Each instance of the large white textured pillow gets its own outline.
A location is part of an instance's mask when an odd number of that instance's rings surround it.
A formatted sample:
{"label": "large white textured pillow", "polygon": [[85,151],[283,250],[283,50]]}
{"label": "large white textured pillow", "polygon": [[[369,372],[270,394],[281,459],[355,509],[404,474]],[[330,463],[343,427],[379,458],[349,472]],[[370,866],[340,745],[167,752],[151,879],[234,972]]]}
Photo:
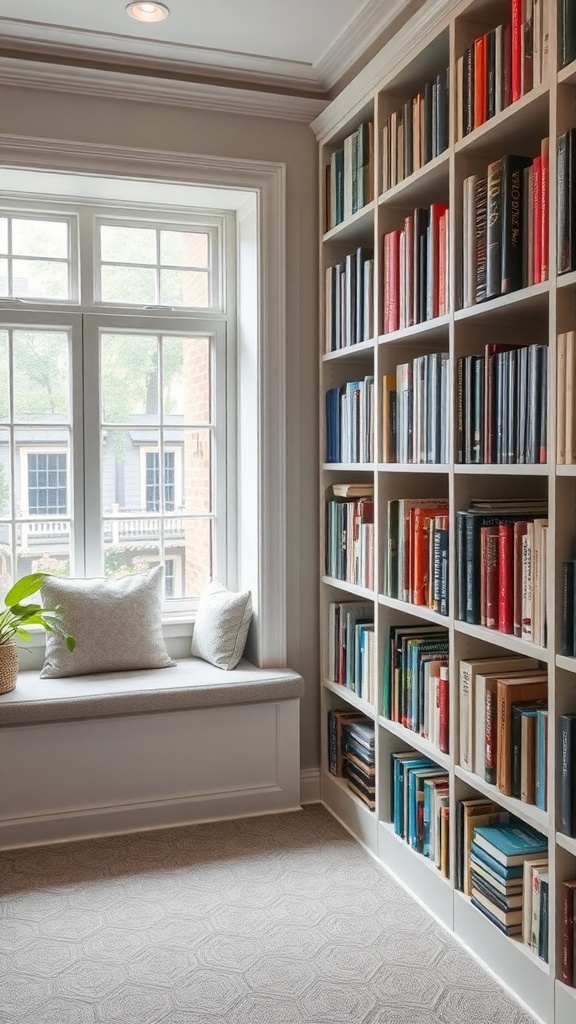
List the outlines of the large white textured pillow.
{"label": "large white textured pillow", "polygon": [[62,610],[64,629],[76,639],[75,651],[69,652],[62,638],[56,633],[47,633],[46,655],[41,677],[54,678],[95,673],[169,667],[174,664],[165,647],[161,625],[161,589],[163,577],[163,566],[157,566],[146,572],[117,578],[68,579],[51,576],[46,578],[41,590],[43,605],[52,608],[59,606]]}
{"label": "large white textured pillow", "polygon": [[217,580],[213,580],[201,595],[194,627],[191,652],[193,656],[198,657],[224,670],[233,670],[242,658],[252,614],[251,592],[232,593]]}

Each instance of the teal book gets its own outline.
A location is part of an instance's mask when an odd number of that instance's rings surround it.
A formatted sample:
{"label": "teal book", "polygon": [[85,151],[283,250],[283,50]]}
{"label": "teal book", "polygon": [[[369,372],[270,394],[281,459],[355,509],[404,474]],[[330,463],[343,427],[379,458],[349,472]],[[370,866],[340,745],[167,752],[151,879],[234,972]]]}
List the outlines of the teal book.
{"label": "teal book", "polygon": [[546,838],[531,827],[519,822],[511,822],[494,826],[479,826],[475,831],[474,841],[476,848],[482,849],[503,866],[508,867],[521,864],[529,856],[546,853],[548,849],[548,842]]}
{"label": "teal book", "polygon": [[478,863],[484,866],[497,876],[503,879],[518,878],[522,877],[523,868],[521,864],[508,867],[504,867],[503,865],[484,850],[479,847],[473,842],[471,846],[471,865]]}

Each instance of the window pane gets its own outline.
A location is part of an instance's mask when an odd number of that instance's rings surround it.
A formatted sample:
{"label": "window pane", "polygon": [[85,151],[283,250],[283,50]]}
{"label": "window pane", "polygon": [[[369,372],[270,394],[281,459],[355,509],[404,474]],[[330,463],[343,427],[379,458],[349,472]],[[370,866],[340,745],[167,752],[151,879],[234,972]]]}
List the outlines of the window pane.
{"label": "window pane", "polygon": [[47,424],[70,422],[70,355],[69,340],[65,332],[47,331],[13,331],[14,394],[14,420]]}
{"label": "window pane", "polygon": [[69,576],[71,571],[71,528],[69,522],[43,520],[35,523],[22,522],[17,525],[17,578],[31,572],[48,572],[61,576]]}
{"label": "window pane", "polygon": [[53,300],[67,300],[69,296],[68,263],[60,262],[47,262],[40,260],[34,260],[14,259],[12,264],[13,278],[13,293],[15,297],[41,298]]}
{"label": "window pane", "polygon": [[4,255],[8,254],[8,222],[6,217],[0,217],[0,254]]}
{"label": "window pane", "polygon": [[211,512],[211,430],[202,429],[198,430],[183,430],[181,433],[183,441],[183,479],[184,507],[187,512]]}
{"label": "window pane", "polygon": [[0,518],[8,518],[11,514],[10,459],[9,442],[10,438],[8,430],[0,430]]}
{"label": "window pane", "polygon": [[160,303],[166,305],[205,308],[210,305],[209,290],[209,277],[207,272],[201,271],[167,270],[161,269],[160,273],[161,289]]}
{"label": "window pane", "polygon": [[155,423],[159,421],[159,389],[158,342],[156,336],[144,335],[112,334],[104,331],[101,335],[101,379],[103,422],[124,424],[137,423]]}
{"label": "window pane", "polygon": [[184,561],[183,598],[193,598],[199,596],[211,578],[213,561],[212,522],[209,518],[184,519]]}
{"label": "window pane", "polygon": [[66,222],[35,219],[27,219],[13,218],[12,223],[12,253],[16,255],[67,259],[69,255],[68,238],[69,226]]}
{"label": "window pane", "polygon": [[157,294],[157,282],[156,271],[152,269],[132,267],[108,266],[102,266],[101,277],[101,298],[103,302],[127,303],[137,305],[154,305],[158,303]]}
{"label": "window pane", "polygon": [[189,338],[173,337],[163,337],[163,346],[164,414],[182,418],[178,421],[187,424],[209,423],[211,419],[211,378],[210,339],[194,337]]}
{"label": "window pane", "polygon": [[157,265],[157,234],[155,229],[117,226],[101,225],[101,259],[106,262],[113,262]]}
{"label": "window pane", "polygon": [[8,285],[8,263],[7,259],[0,259],[0,296],[8,296],[9,292]]}
{"label": "window pane", "polygon": [[8,332],[0,329],[0,421],[6,422],[9,417],[9,372],[8,349]]}
{"label": "window pane", "polygon": [[[127,512],[145,516],[147,512],[158,511],[153,508],[147,508],[146,496],[147,490],[146,453],[159,451],[159,431],[137,427],[133,428],[114,428],[102,431],[101,463],[102,473],[102,508],[105,516],[125,516]],[[146,533],[148,529],[145,523],[138,526],[137,533]]]}
{"label": "window pane", "polygon": [[160,233],[161,244],[160,255],[160,262],[165,265],[200,268],[209,268],[209,237],[205,232],[164,231]]}
{"label": "window pane", "polygon": [[109,577],[114,576],[123,576],[145,571],[161,561],[158,539],[143,537],[135,533],[133,521],[112,520],[103,522],[104,550],[104,575]]}

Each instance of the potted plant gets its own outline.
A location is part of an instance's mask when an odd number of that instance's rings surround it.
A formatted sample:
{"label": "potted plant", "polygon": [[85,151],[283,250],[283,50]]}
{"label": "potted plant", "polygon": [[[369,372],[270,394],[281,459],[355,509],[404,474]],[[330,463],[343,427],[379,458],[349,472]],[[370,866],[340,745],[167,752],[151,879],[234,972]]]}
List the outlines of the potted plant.
{"label": "potted plant", "polygon": [[19,665],[18,648],[16,644],[17,637],[27,642],[32,638],[27,628],[37,624],[49,632],[57,631],[65,641],[68,650],[72,651],[75,646],[75,639],[64,630],[60,608],[48,609],[26,600],[39,591],[48,573],[39,572],[27,575],[20,578],[7,593],[4,599],[4,609],[0,611],[0,693],[8,692],[15,688]]}

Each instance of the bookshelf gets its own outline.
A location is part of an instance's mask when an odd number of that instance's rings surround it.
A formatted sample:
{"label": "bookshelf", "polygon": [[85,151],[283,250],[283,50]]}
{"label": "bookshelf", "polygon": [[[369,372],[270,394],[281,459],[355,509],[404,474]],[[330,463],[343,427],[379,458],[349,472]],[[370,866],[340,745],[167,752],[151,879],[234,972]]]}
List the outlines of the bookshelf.
{"label": "bookshelf", "polygon": [[[531,89],[524,70],[523,94],[503,107],[504,88],[494,106],[488,69],[486,82],[493,115],[463,131],[466,115],[459,97],[468,52],[482,36],[487,46],[504,47],[504,27],[511,19],[511,0],[463,0],[445,6],[429,32],[401,31],[313,124],[320,150],[320,281],[325,283],[327,270],[361,250],[373,260],[371,337],[332,351],[326,321],[336,315],[323,289],[320,304],[320,524],[322,795],[327,808],[546,1024],[572,1024],[576,1018],[576,987],[562,982],[563,925],[561,910],[563,883],[576,878],[576,838],[561,831],[561,751],[559,741],[560,716],[576,714],[576,657],[562,654],[562,566],[576,551],[576,464],[557,464],[556,410],[557,336],[576,329],[576,269],[557,275],[556,222],[558,201],[556,139],[576,126],[576,60],[561,68],[562,44],[556,29],[563,0],[535,2],[543,38]],[[547,501],[548,532],[542,599],[548,617],[545,644],[459,617],[457,515],[478,498],[494,502],[512,499]],[[460,763],[459,664],[475,658],[531,657],[548,676],[545,807],[510,795]],[[458,842],[455,810],[462,801],[484,798],[548,839],[548,962],[519,938],[500,931],[457,886]],[[546,238],[545,216],[533,204],[522,225],[533,244],[524,253],[531,270],[522,287],[464,307],[463,259],[466,181],[509,153],[542,162],[544,139],[550,139],[548,162],[548,239],[541,256],[541,276],[532,261],[535,233]],[[544,348],[546,414],[542,418],[543,458],[538,462],[461,462],[458,457],[459,360],[482,355],[487,342],[515,347],[534,345]],[[383,714],[385,666],[392,626],[414,631],[448,631],[449,752],[441,752],[424,730],[413,730]],[[390,543],[394,503],[420,500],[446,501],[448,542],[447,614],[441,614],[435,601],[416,605],[389,591]],[[448,354],[448,388],[434,430],[446,430],[447,462],[390,461],[390,441],[383,418],[389,414],[381,382],[404,364],[423,365],[419,357]],[[391,780],[393,756],[409,751],[437,768],[450,811],[448,874],[396,832]],[[326,575],[327,524],[325,510],[333,484],[363,484],[373,488],[372,590]],[[328,625],[333,603],[350,601],[370,604],[374,623],[373,702],[369,702],[327,676]],[[374,377],[372,463],[331,463],[326,456],[325,392]],[[374,811],[329,768],[328,713],[361,711],[375,729]],[[367,186],[365,164],[348,173],[348,184],[362,173],[365,204],[338,223],[328,220],[336,182],[327,169],[337,166],[336,151],[350,152],[350,137],[367,137],[370,122],[371,185]],[[425,295],[415,296],[427,260],[436,260],[436,245],[446,264],[439,278],[436,262],[430,278],[445,295],[435,307]],[[440,242],[431,240],[431,212],[423,244],[415,211],[434,207],[447,213]],[[446,85],[446,146],[439,151],[421,140],[430,122],[442,138],[443,81]],[[405,288],[404,325],[390,327],[390,302]],[[412,419],[394,427],[425,433],[433,428]],[[540,187],[533,170],[523,177],[526,190]],[[357,317],[362,286],[355,278],[353,293]],[[434,571],[435,550],[428,553],[428,580]],[[429,377],[425,378],[427,410],[432,407]],[[399,281],[391,279],[395,248]],[[431,123],[430,95],[438,107]]]}

